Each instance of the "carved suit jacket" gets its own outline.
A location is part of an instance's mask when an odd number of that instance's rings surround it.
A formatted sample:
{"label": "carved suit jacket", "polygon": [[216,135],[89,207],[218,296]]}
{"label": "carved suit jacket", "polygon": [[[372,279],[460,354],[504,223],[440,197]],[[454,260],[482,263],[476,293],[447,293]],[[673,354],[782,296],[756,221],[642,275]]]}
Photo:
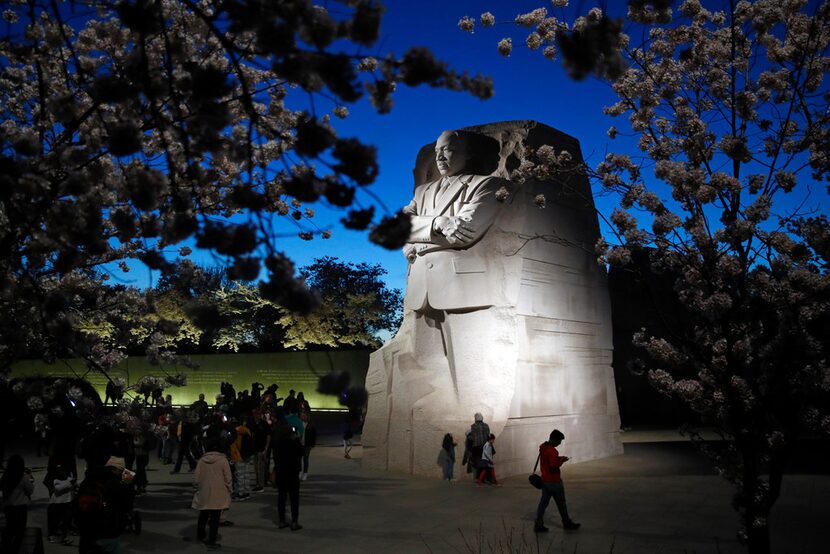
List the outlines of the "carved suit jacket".
{"label": "carved suit jacket", "polygon": [[[409,267],[404,307],[415,311],[483,308],[500,303],[503,274],[502,265],[481,241],[495,220],[503,205],[496,200],[495,192],[509,182],[496,177],[476,175],[458,175],[423,184],[416,188],[413,199],[403,210],[411,216],[412,226],[410,241],[405,250],[414,246],[417,254]],[[451,242],[439,232],[433,232],[434,218],[442,215],[463,220],[472,230],[472,238],[459,242]],[[443,179],[449,179],[449,184],[440,188]]]}

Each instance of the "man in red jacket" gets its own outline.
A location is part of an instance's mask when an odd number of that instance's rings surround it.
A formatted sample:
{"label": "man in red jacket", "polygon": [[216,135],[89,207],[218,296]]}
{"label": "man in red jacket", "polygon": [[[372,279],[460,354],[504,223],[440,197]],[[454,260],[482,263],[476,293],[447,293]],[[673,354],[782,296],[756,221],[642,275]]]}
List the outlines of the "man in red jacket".
{"label": "man in red jacket", "polygon": [[535,532],[547,532],[548,528],[543,525],[544,514],[552,496],[557,506],[565,530],[577,530],[581,525],[571,520],[568,514],[563,483],[561,479],[560,468],[569,458],[565,456],[559,456],[557,448],[564,439],[564,434],[555,428],[551,433],[547,442],[541,444],[539,448],[541,476],[543,484],[541,498],[537,510],[537,515],[534,527]]}

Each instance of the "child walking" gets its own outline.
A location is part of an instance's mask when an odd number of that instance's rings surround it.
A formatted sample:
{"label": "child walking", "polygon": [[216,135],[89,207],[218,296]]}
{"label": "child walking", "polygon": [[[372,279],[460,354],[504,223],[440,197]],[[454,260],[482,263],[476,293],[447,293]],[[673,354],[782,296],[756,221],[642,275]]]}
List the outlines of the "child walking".
{"label": "child walking", "polygon": [[487,443],[484,445],[479,467],[480,469],[479,477],[477,483],[477,487],[482,487],[483,481],[488,474],[496,486],[503,486],[497,481],[494,469],[494,458],[496,451],[494,447],[495,435],[491,433],[489,435]]}

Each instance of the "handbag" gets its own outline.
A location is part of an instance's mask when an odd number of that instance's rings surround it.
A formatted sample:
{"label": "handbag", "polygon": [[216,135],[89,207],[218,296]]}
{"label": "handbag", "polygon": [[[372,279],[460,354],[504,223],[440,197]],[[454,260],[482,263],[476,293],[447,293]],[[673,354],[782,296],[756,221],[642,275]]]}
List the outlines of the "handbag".
{"label": "handbag", "polygon": [[538,466],[541,454],[541,452],[537,457],[536,463],[535,463],[532,474],[528,476],[528,480],[531,486],[537,489],[541,489],[543,484],[541,476],[536,473],[536,470]]}

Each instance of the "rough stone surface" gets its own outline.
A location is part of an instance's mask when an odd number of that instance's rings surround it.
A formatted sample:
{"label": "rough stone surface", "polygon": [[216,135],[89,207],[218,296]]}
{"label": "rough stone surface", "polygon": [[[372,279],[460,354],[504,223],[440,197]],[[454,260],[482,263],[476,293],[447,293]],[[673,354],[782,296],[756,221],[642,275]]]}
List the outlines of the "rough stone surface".
{"label": "rough stone surface", "polygon": [[[593,246],[600,235],[589,184],[584,176],[572,174],[555,181],[527,181],[513,189],[511,198],[503,204],[493,226],[469,250],[487,263],[477,286],[488,287],[497,300],[491,307],[463,314],[449,314],[447,323],[454,336],[470,336],[475,347],[464,352],[459,340],[452,343],[455,357],[465,361],[463,372],[452,378],[475,382],[480,405],[455,399],[444,343],[415,311],[407,310],[399,333],[371,356],[366,383],[370,402],[363,432],[365,467],[438,476],[437,460],[443,435],[449,431],[459,440],[458,461],[463,450],[463,436],[479,410],[497,437],[496,472],[501,476],[530,473],[540,444],[555,427],[566,435],[571,459],[578,462],[622,453],[618,408],[611,364],[612,344],[610,304],[604,269],[596,263]],[[578,140],[531,120],[490,124],[464,129],[493,139],[488,144],[498,146],[488,153],[485,141],[473,163],[504,179],[517,167],[525,149],[549,145],[557,151],[568,150],[575,160],[582,160]],[[438,176],[432,144],[421,148],[414,171],[415,187],[435,180]],[[532,200],[540,193],[546,196],[546,208],[538,208]],[[456,274],[466,269],[456,263]]]}

